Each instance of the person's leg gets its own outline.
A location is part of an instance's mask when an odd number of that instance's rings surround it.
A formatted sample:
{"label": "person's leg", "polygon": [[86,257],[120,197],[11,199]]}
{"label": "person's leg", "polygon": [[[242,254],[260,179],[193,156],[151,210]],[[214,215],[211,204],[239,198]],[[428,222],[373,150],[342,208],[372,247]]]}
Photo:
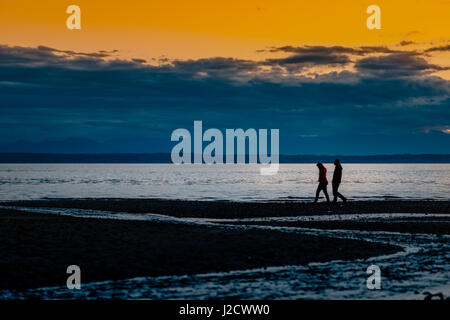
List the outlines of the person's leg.
{"label": "person's leg", "polygon": [[333,202],[337,202],[337,196],[338,196],[337,194],[338,184],[337,184],[334,182],[332,182],[332,191],[333,195],[334,199],[333,197]]}
{"label": "person's leg", "polygon": [[329,196],[327,190],[327,184],[329,183],[323,183],[323,191],[326,197],[328,203],[329,202],[330,202]]}
{"label": "person's leg", "polygon": [[347,201],[346,197],[345,197],[340,193],[338,192],[337,194],[339,198],[341,198],[345,203]]}
{"label": "person's leg", "polygon": [[321,189],[321,184],[320,182],[317,188],[316,193],[316,194],[314,202],[317,202],[319,197],[320,192],[322,188]]}
{"label": "person's leg", "polygon": [[335,189],[337,197],[338,197],[344,201],[345,202],[347,200],[342,194],[338,192],[339,186],[341,184],[337,183],[339,184],[336,184],[336,188]]}

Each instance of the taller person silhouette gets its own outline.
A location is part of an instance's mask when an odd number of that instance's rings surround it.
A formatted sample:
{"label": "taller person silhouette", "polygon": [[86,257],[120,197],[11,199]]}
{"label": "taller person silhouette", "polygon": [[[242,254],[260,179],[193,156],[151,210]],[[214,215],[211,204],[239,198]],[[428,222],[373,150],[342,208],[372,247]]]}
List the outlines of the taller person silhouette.
{"label": "taller person silhouette", "polygon": [[343,169],[342,167],[339,159],[334,160],[335,169],[333,174],[332,185],[333,196],[334,196],[333,202],[337,202],[337,198],[339,197],[340,198],[345,202],[348,200],[340,193],[338,191],[342,178],[342,173]]}

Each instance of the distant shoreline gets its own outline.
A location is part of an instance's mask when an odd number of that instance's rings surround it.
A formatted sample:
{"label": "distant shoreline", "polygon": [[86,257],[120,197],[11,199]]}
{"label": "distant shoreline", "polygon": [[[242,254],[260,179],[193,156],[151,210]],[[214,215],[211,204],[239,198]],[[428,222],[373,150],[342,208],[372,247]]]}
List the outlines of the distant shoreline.
{"label": "distant shoreline", "polygon": [[[0,153],[0,164],[35,164],[39,163],[44,164],[111,164],[171,164],[171,160],[170,153],[144,153],[140,154],[134,153],[120,153],[106,154],[78,153],[74,154],[54,153]],[[280,155],[280,163],[287,164],[296,164],[315,163],[319,161],[325,163],[332,163],[337,157],[344,163],[371,163],[375,164],[380,163],[393,164],[397,163],[426,164],[445,164],[450,163],[450,154],[397,154],[393,155],[296,155]]]}

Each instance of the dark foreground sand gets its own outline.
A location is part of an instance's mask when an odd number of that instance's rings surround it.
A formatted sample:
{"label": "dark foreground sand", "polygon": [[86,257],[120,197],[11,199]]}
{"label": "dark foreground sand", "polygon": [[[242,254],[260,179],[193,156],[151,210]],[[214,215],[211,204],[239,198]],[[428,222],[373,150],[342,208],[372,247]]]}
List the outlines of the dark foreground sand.
{"label": "dark foreground sand", "polygon": [[[22,289],[65,284],[67,278],[66,267],[74,263],[82,268],[82,282],[123,279],[140,276],[177,275],[236,270],[269,266],[296,265],[340,259],[356,259],[397,252],[402,249],[395,246],[360,241],[301,235],[276,231],[231,229],[166,223],[79,218],[46,214],[28,213],[0,208],[0,289]],[[61,199],[46,201],[26,201],[2,203],[9,206],[77,208],[138,213],[153,213],[184,217],[234,218],[328,214],[393,213],[439,213],[450,214],[450,201],[367,201],[331,204],[321,203],[317,204],[292,202],[243,203],[216,201],[183,201],[147,199]],[[417,218],[413,217],[400,222],[331,221],[276,223],[270,225],[296,226],[312,228],[362,230],[380,230],[419,233],[450,234],[450,221],[446,218]]]}
{"label": "dark foreground sand", "polygon": [[104,220],[30,213],[0,209],[0,289],[20,289],[59,285],[64,286],[67,278],[66,269],[68,265],[75,264],[81,266],[83,283],[94,281],[123,279],[140,276],[176,275],[235,270],[271,266],[294,265],[339,259],[366,258],[377,255],[398,252],[401,248],[393,246],[367,242],[291,234],[274,231],[252,230],[239,230],[165,223],[130,221]]}

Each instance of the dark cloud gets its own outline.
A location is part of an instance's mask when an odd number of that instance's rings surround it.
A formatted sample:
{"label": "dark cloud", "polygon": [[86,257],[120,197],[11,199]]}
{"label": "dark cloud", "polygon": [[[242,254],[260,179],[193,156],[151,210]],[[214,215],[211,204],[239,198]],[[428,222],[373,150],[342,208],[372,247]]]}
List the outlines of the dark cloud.
{"label": "dark cloud", "polygon": [[136,63],[146,63],[147,61],[145,59],[133,58],[132,61]]}
{"label": "dark cloud", "polygon": [[276,65],[290,68],[294,68],[292,71],[300,70],[306,67],[316,66],[321,65],[336,66],[341,65],[345,65],[352,62],[349,57],[345,55],[327,54],[297,54],[285,58],[273,59],[267,59],[263,64],[272,66]]}
{"label": "dark cloud", "polygon": [[256,72],[260,63],[254,61],[230,58],[215,57],[214,58],[180,61],[173,61],[172,64],[171,71],[178,73],[219,77],[234,78],[245,73]]}
{"label": "dark cloud", "polygon": [[369,46],[355,47],[333,46],[284,46],[280,47],[272,47],[268,49],[261,50],[258,52],[269,52],[274,53],[279,52],[291,54],[289,56],[281,58],[271,59],[265,60],[262,64],[270,66],[275,66],[284,67],[289,72],[299,72],[306,68],[316,66],[328,66],[333,67],[340,66],[344,66],[354,62],[352,56],[360,57],[375,53],[380,53],[389,54],[397,52],[383,46]]}
{"label": "dark cloud", "polygon": [[359,55],[361,56],[372,53],[391,53],[395,51],[383,46],[368,46],[354,47],[332,46],[284,46],[280,47],[272,47],[268,49],[260,50],[257,52],[280,52],[300,54],[313,55],[323,56],[329,55],[344,54]]}
{"label": "dark cloud", "polygon": [[413,41],[402,40],[399,44],[401,45],[399,46],[406,46],[411,45],[416,43]]}
{"label": "dark cloud", "polygon": [[[0,143],[14,143],[18,141],[52,141],[70,139],[87,139],[98,142],[108,141],[108,145],[129,151],[133,141],[139,141],[139,149],[148,141],[148,148],[141,152],[168,151],[171,146],[169,139],[171,131],[180,127],[191,127],[194,120],[203,120],[206,127],[227,128],[280,128],[283,153],[309,153],[318,145],[329,146],[323,153],[333,152],[337,148],[344,148],[349,153],[359,153],[373,147],[373,153],[382,153],[393,148],[392,140],[402,144],[406,151],[425,150],[433,152],[450,148],[450,135],[438,130],[450,126],[450,82],[430,74],[446,68],[428,62],[417,52],[388,52],[382,47],[365,47],[358,50],[384,53],[375,57],[351,53],[354,48],[332,47],[327,54],[324,47],[308,47],[309,51],[293,52],[291,57],[258,61],[217,57],[213,58],[181,61],[177,60],[153,66],[140,59],[124,60],[89,54],[66,52],[44,47],[32,48],[0,46],[0,94],[1,100]],[[311,78],[286,73],[292,65],[295,70],[318,65],[344,65],[351,63],[349,55],[355,56],[354,71],[331,72]],[[368,134],[372,142],[362,143]],[[269,66],[268,72],[260,69]]]}
{"label": "dark cloud", "polygon": [[54,48],[43,46],[39,46],[38,45],[37,50],[44,52],[55,53],[60,53],[69,56],[77,56],[88,57],[101,58],[105,58],[111,56],[112,53],[116,53],[117,51],[118,50],[108,51],[102,50],[98,52],[89,53],[79,52],[68,50],[59,50]]}
{"label": "dark cloud", "polygon": [[355,68],[364,75],[370,75],[388,77],[408,77],[421,75],[437,71],[448,70],[448,67],[442,67],[435,64],[430,64],[416,52],[398,52],[400,53],[395,53],[385,56],[373,57],[369,57],[358,60],[355,64]]}
{"label": "dark cloud", "polygon": [[428,52],[445,51],[450,51],[450,45],[446,45],[448,46],[442,46],[429,48],[424,51],[424,52]]}
{"label": "dark cloud", "polygon": [[44,46],[39,46],[36,48],[22,47],[16,46],[12,47],[4,45],[0,45],[0,50],[1,64],[27,64],[28,66],[44,64],[64,64],[68,62],[72,59],[75,61],[79,60],[100,59],[106,58],[117,52],[116,50],[112,51],[102,51],[91,53],[78,52],[67,50],[60,50]]}

